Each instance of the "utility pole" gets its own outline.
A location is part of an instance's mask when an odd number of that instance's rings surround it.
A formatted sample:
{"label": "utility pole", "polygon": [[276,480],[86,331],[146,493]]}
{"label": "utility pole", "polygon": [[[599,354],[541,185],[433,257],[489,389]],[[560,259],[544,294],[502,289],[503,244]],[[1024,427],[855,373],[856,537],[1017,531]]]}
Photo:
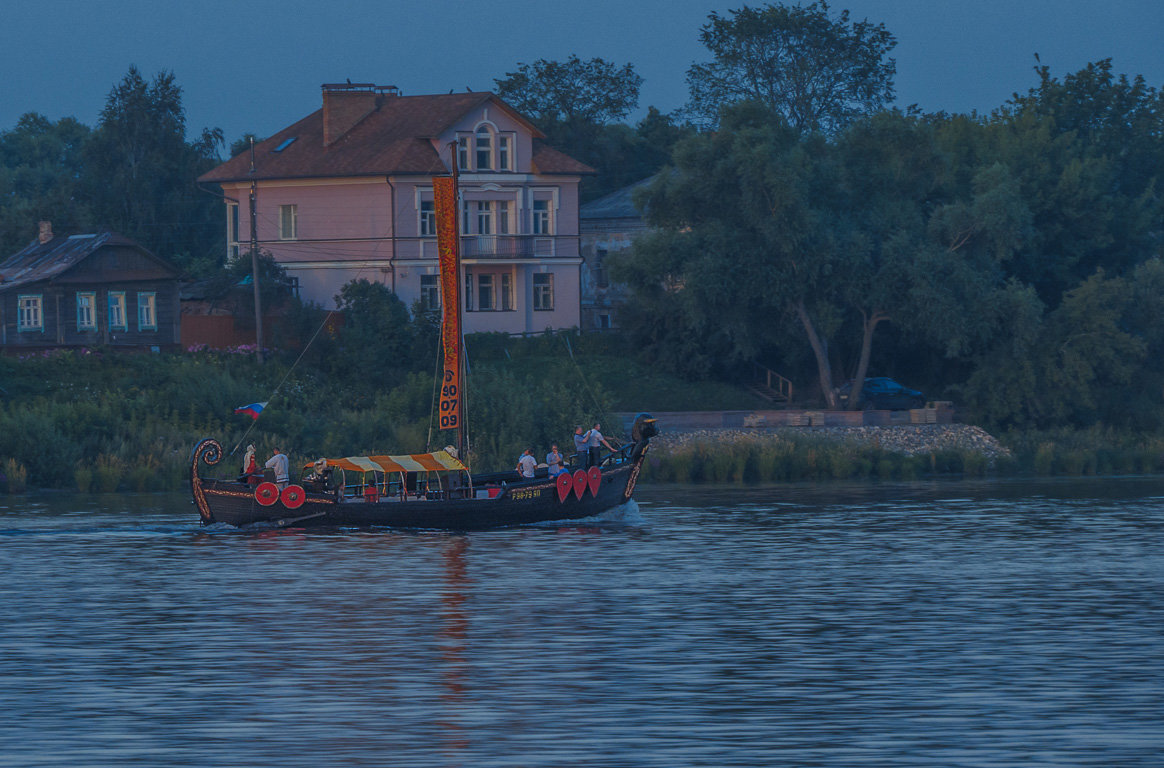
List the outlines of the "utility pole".
{"label": "utility pole", "polygon": [[254,294],[256,333],[256,358],[259,363],[263,363],[262,341],[263,337],[262,326],[258,252],[256,203],[257,191],[256,182],[253,177],[255,172],[254,157],[254,137],[250,136],[250,173],[252,177],[249,198],[250,228],[250,246],[252,266],[252,278]]}

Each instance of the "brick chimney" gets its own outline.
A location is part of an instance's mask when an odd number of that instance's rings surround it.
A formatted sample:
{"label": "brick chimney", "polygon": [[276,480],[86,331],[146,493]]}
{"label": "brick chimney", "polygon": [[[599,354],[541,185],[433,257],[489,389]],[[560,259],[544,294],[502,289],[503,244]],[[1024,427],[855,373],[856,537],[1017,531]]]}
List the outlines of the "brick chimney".
{"label": "brick chimney", "polygon": [[349,83],[322,85],[323,95],[323,118],[324,146],[329,146],[339,139],[379,106],[386,91],[395,91],[394,87],[383,87],[368,83]]}
{"label": "brick chimney", "polygon": [[53,239],[51,221],[41,221],[37,223],[39,228],[38,239],[39,243],[43,245]]}

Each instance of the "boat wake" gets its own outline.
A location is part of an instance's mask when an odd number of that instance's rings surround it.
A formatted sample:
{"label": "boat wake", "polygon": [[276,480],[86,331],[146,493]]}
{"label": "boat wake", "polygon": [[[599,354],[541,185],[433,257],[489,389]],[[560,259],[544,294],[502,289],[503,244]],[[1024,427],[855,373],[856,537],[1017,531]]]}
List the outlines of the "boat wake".
{"label": "boat wake", "polygon": [[541,522],[532,524],[535,527],[581,527],[596,526],[616,528],[627,527],[644,527],[649,522],[641,515],[639,506],[634,499],[590,517]]}

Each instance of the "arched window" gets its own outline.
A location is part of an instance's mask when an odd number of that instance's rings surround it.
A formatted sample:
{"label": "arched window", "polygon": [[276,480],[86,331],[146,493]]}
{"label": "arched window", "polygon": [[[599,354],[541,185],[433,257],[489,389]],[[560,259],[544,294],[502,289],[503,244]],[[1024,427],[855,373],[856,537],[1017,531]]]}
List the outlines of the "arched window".
{"label": "arched window", "polygon": [[477,128],[475,136],[476,140],[476,170],[492,170],[493,166],[493,147],[492,134],[488,126],[482,125]]}

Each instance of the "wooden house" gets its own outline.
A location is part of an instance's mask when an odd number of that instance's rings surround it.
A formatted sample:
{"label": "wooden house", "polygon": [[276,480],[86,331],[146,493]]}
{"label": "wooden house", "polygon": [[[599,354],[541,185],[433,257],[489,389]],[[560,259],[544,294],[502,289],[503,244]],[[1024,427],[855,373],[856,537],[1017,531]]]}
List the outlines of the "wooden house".
{"label": "wooden house", "polygon": [[53,236],[50,222],[41,222],[38,238],[22,250],[0,262],[0,349],[6,352],[101,346],[155,350],[177,348],[180,341],[179,270],[132,240],[113,232]]}

